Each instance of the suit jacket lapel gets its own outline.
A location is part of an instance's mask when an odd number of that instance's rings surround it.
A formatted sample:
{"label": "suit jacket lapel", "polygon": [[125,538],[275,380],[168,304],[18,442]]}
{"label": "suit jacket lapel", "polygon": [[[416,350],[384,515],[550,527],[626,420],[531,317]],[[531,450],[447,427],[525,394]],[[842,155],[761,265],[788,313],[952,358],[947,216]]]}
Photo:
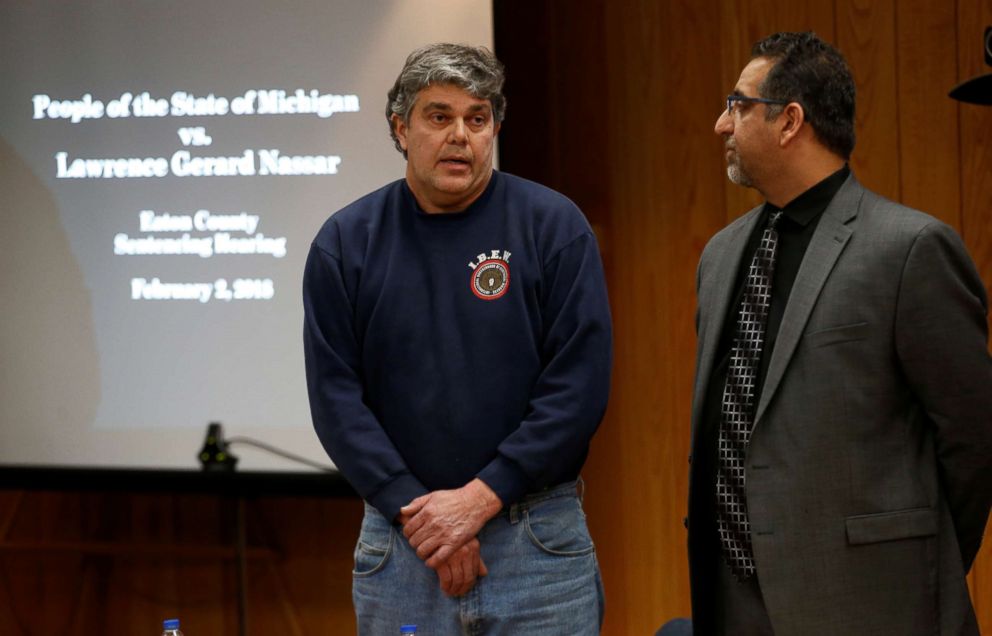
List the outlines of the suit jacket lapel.
{"label": "suit jacket lapel", "polygon": [[819,295],[830,273],[848,241],[853,231],[847,223],[856,216],[864,191],[852,174],[824,211],[808,247],[797,275],[785,309],[763,387],[755,417],[755,425],[759,422],[778,387],[805,329],[806,324]]}
{"label": "suit jacket lapel", "polygon": [[734,285],[745,247],[752,232],[761,215],[759,213],[762,206],[758,206],[747,213],[740,223],[733,229],[733,233],[726,238],[729,248],[722,251],[713,267],[713,273],[707,276],[714,281],[714,286],[698,299],[700,304],[700,318],[698,336],[699,347],[697,377],[692,409],[694,428],[701,422],[702,410],[715,361],[714,357],[724,326],[734,291]]}

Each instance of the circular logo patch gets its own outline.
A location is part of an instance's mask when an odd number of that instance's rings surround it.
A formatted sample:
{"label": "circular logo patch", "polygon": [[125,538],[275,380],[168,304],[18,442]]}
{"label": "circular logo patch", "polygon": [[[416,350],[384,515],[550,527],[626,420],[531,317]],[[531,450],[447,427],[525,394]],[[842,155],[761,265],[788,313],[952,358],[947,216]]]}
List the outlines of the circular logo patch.
{"label": "circular logo patch", "polygon": [[494,300],[504,295],[508,288],[510,276],[507,264],[501,260],[493,259],[482,262],[471,274],[471,287],[474,294],[484,300]]}

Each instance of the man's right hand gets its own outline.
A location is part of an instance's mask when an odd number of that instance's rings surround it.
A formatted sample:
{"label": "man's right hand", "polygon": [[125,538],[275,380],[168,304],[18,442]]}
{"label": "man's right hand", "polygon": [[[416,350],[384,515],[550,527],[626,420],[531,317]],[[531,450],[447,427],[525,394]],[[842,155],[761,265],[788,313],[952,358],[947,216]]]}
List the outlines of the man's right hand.
{"label": "man's right hand", "polygon": [[472,589],[476,583],[477,579],[487,575],[488,571],[481,557],[479,540],[474,538],[453,553],[448,560],[434,568],[438,576],[442,591],[449,596],[454,597],[462,596]]}

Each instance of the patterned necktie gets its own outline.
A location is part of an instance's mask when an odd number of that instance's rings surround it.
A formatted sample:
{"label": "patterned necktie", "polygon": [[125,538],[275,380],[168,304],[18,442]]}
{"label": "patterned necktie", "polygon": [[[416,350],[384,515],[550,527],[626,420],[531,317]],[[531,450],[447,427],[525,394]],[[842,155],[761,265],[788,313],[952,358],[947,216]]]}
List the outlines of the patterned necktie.
{"label": "patterned necktie", "polygon": [[771,296],[771,288],[777,250],[778,234],[775,227],[782,213],[778,211],[771,214],[749,268],[741,300],[723,396],[718,443],[718,466],[716,484],[716,513],[717,527],[725,558],[738,579],[743,580],[755,573],[745,493],[745,472],[744,463],[753,424],[758,375],[768,318]]}

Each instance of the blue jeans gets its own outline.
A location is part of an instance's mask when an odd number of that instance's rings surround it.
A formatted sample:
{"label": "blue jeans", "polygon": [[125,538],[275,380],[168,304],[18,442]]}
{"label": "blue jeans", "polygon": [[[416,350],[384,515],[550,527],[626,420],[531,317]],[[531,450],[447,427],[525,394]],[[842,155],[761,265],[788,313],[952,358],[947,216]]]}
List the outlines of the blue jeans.
{"label": "blue jeans", "polygon": [[402,624],[417,624],[419,636],[475,635],[598,635],[603,617],[604,601],[600,572],[574,481],[528,497],[504,510],[485,525],[478,535],[482,558],[490,573],[477,581],[472,590],[460,598],[450,598],[441,591],[437,575],[418,558],[399,529],[391,525],[377,510],[367,504],[356,550],[353,577],[353,598],[360,636],[398,636]]}

